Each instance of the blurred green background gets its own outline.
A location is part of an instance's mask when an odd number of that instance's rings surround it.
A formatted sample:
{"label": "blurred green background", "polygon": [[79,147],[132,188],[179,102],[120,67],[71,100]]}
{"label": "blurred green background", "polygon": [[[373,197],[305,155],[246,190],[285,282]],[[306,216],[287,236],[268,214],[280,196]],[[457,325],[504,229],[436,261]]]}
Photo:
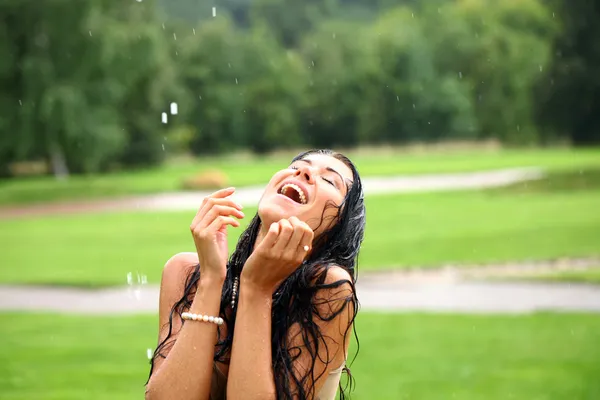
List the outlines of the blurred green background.
{"label": "blurred green background", "polygon": [[[1,0],[0,5],[0,237],[0,284],[90,288],[125,286],[129,271],[145,273],[150,285],[158,285],[163,263],[174,253],[193,249],[188,227],[194,212],[123,210],[101,213],[93,208],[76,214],[52,212],[51,206],[171,192],[262,185],[301,149],[320,147],[340,148],[355,161],[363,178],[471,172],[535,166],[545,173],[541,179],[490,189],[367,196],[368,227],[360,258],[360,273],[441,267],[589,259],[590,268],[517,274],[509,279],[600,285],[600,74],[600,9],[593,1],[539,0],[369,0],[222,0],[211,2],[192,0]],[[593,313],[548,312],[527,314],[396,313],[362,312],[356,321],[361,350],[351,368],[357,384],[352,399],[600,399],[600,315]],[[0,332],[6,347],[0,354],[0,399],[141,399],[149,367],[145,352],[156,345],[157,315],[68,315],[21,312],[0,312]],[[232,230],[232,247],[240,230]]]}

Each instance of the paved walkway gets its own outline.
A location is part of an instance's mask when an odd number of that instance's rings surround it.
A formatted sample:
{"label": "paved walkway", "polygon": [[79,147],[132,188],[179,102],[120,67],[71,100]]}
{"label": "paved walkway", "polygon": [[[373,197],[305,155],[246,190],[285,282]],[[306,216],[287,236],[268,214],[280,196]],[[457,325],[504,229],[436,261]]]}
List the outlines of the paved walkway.
{"label": "paved walkway", "polygon": [[[521,263],[514,263],[480,266],[449,266],[437,269],[359,273],[357,290],[362,309],[376,310],[456,312],[519,313],[540,310],[600,312],[600,285],[553,283],[537,283],[489,281],[482,280],[488,278],[528,276],[563,270],[581,270],[600,267],[600,258],[585,258]],[[67,313],[115,314],[156,313],[158,306],[159,287],[152,285],[134,285],[114,288],[93,290],[87,289],[32,286],[0,286],[0,310],[10,310],[49,311]]]}
{"label": "paved walkway", "polygon": [[[600,312],[600,286],[579,284],[505,283],[496,283],[467,281],[414,283],[388,277],[379,277],[383,279],[365,281],[356,285],[362,310],[397,311],[420,311],[486,313],[521,313],[543,310]],[[89,290],[69,288],[0,286],[0,311],[41,311],[82,314],[119,314],[156,313],[158,308],[158,287],[153,285],[135,289],[127,287],[97,290]]]}
{"label": "paved walkway", "polygon": [[[539,179],[545,175],[540,168],[531,167],[466,173],[388,177],[368,177],[363,179],[363,183],[365,195],[384,193],[401,193],[435,191],[452,190],[468,190],[503,186],[522,181]],[[71,202],[34,205],[18,207],[0,208],[0,219],[5,218],[62,213],[144,210],[192,211],[197,209],[202,199],[211,193],[210,191],[199,191],[195,192],[177,192],[106,200]],[[252,187],[239,188],[232,198],[244,205],[257,205],[264,189],[264,185]]]}

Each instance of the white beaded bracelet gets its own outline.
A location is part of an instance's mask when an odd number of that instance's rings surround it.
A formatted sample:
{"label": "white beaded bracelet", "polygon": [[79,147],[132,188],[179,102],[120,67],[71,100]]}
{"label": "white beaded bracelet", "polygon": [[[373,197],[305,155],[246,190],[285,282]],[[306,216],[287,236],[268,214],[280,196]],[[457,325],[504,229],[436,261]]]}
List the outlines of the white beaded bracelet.
{"label": "white beaded bracelet", "polygon": [[191,312],[183,312],[181,315],[182,319],[187,320],[200,321],[214,323],[218,325],[222,325],[225,321],[220,317],[215,317],[206,315],[190,313]]}

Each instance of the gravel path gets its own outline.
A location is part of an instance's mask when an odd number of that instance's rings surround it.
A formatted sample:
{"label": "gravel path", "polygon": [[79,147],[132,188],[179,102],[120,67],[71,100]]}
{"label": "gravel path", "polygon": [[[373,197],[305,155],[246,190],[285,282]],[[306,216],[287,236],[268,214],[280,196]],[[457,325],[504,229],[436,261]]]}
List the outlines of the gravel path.
{"label": "gravel path", "polygon": [[[538,179],[544,176],[542,169],[532,167],[464,173],[389,177],[369,177],[363,179],[363,183],[365,195],[385,193],[402,193],[453,190],[465,190],[503,186],[522,181]],[[0,219],[5,218],[54,214],[136,210],[145,210],[192,211],[197,209],[202,199],[212,191],[199,191],[197,192],[178,192],[105,200],[69,202],[0,208]],[[253,206],[257,204],[264,189],[264,185],[252,187],[238,188],[233,198],[244,206],[248,205]]]}

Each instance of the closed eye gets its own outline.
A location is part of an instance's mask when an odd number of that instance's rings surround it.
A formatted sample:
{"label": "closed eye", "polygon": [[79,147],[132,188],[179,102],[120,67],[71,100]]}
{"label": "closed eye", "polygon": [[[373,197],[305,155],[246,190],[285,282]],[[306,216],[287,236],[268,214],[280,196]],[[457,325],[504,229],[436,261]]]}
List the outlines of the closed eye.
{"label": "closed eye", "polygon": [[324,177],[322,177],[322,179],[329,183],[331,185],[335,187],[336,186],[334,182],[331,180]]}

